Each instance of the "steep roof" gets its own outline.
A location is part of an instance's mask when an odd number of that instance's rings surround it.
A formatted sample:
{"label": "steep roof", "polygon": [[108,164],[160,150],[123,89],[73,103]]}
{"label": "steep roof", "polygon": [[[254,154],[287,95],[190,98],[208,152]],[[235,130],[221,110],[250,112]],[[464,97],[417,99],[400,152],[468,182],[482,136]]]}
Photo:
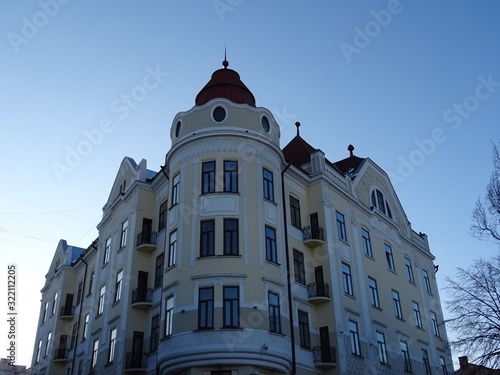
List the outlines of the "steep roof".
{"label": "steep roof", "polygon": [[197,95],[195,101],[195,106],[200,106],[216,98],[225,98],[237,104],[247,104],[255,108],[256,104],[255,98],[252,93],[240,79],[239,75],[236,71],[227,68],[229,64],[225,59],[223,63],[224,68],[218,70],[213,73],[210,80]]}

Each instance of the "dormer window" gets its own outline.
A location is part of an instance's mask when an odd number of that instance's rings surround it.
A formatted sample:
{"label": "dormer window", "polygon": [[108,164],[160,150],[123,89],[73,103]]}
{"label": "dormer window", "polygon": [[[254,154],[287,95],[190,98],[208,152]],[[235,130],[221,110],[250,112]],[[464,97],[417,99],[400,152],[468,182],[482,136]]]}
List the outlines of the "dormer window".
{"label": "dormer window", "polygon": [[390,209],[389,205],[383,194],[380,190],[376,189],[374,189],[371,194],[371,202],[372,206],[378,208],[381,212],[385,214],[390,218],[392,219],[392,213]]}

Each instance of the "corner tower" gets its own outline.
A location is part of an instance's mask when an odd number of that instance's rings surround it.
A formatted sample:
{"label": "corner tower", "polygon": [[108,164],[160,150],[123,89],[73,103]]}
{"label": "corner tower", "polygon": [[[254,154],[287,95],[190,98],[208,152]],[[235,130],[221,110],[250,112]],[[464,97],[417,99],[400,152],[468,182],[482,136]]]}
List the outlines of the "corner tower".
{"label": "corner tower", "polygon": [[166,156],[165,170],[170,180],[169,212],[167,225],[169,253],[169,264],[164,279],[164,298],[171,315],[165,321],[173,321],[167,340],[162,341],[159,348],[158,364],[161,374],[172,374],[189,369],[193,374],[212,365],[214,371],[238,369],[246,373],[273,372],[288,373],[292,366],[289,315],[285,306],[288,299],[285,242],[281,193],[281,172],[286,164],[279,144],[280,130],[271,112],[265,108],[256,107],[254,96],[241,80],[237,72],[228,68],[228,62],[224,61],[223,68],[214,72],[210,80],[196,96],[195,106],[188,111],[177,114],[172,122],[171,133],[172,147]]}

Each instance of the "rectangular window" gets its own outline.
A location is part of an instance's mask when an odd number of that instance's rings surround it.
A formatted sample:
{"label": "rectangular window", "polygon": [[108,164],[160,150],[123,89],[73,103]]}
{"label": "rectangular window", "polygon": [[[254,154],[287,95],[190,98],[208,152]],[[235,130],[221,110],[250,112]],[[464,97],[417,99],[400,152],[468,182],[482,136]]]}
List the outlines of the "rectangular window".
{"label": "rectangular window", "polygon": [[234,193],[238,192],[238,161],[224,161],[224,192],[234,192]]}
{"label": "rectangular window", "polygon": [[310,348],[310,335],[309,324],[308,313],[300,310],[298,310],[299,335],[300,341],[300,346],[304,348]]}
{"label": "rectangular window", "polygon": [[102,314],[104,309],[105,295],[105,285],[103,285],[100,289],[99,299],[98,300],[98,304],[97,315],[98,315]]}
{"label": "rectangular window", "polygon": [[348,326],[350,338],[351,348],[351,353],[358,356],[361,356],[360,345],[358,326],[357,322],[350,320],[348,322]]}
{"label": "rectangular window", "polygon": [[238,219],[224,219],[224,255],[238,255],[239,253],[238,245],[239,241],[238,236]]}
{"label": "rectangular window", "polygon": [[95,271],[92,271],[89,278],[89,282],[88,295],[89,297],[92,293],[93,285],[95,277]]}
{"label": "rectangular window", "polygon": [[162,286],[163,281],[164,265],[164,253],[161,253],[156,259],[155,273],[154,288],[158,288],[158,287]]}
{"label": "rectangular window", "polygon": [[83,371],[83,365],[84,367],[83,360],[82,358],[79,362],[77,375],[82,375]]}
{"label": "rectangular window", "polygon": [[346,229],[345,224],[345,220],[344,215],[336,211],[336,215],[337,225],[338,235],[339,239],[346,241],[347,241]]}
{"label": "rectangular window", "polygon": [[70,344],[70,349],[73,349],[75,346],[77,340],[78,328],[78,323],[75,323],[72,328],[72,332]]}
{"label": "rectangular window", "polygon": [[387,265],[390,270],[395,271],[395,268],[393,256],[392,249],[388,244],[384,244],[385,248],[386,257]]}
{"label": "rectangular window", "polygon": [[91,362],[91,366],[94,370],[97,364],[98,355],[99,341],[100,340],[96,339],[93,344],[93,348]]}
{"label": "rectangular window", "polygon": [[215,192],[215,161],[209,161],[211,162],[206,162],[202,163],[202,193],[211,193]]}
{"label": "rectangular window", "polygon": [[414,283],[414,278],[412,266],[411,261],[409,258],[405,257],[405,262],[407,273],[408,281],[412,283]]}
{"label": "rectangular window", "polygon": [[51,314],[54,314],[56,311],[57,304],[58,298],[58,292],[57,292],[54,294],[52,307]]}
{"label": "rectangular window", "polygon": [[118,302],[121,298],[122,289],[123,271],[124,270],[122,270],[117,273],[115,285],[115,291],[114,302]]}
{"label": "rectangular window", "polygon": [[443,375],[448,375],[447,369],[446,362],[444,357],[440,356],[439,358],[441,370]]}
{"label": "rectangular window", "polygon": [[274,196],[273,177],[273,173],[266,169],[263,169],[263,182],[264,198],[266,199],[274,202]]}
{"label": "rectangular window", "polygon": [[403,319],[403,317],[400,300],[399,294],[398,292],[393,290],[392,293],[395,316],[400,319]]}
{"label": "rectangular window", "polygon": [[215,220],[207,220],[205,221],[201,221],[200,226],[200,257],[210,256],[214,256],[214,245],[215,237],[214,232]]}
{"label": "rectangular window", "polygon": [[46,322],[48,313],[49,306],[49,302],[46,302],[44,306],[44,309],[42,319],[42,324]]}
{"label": "rectangular window", "polygon": [[363,228],[362,229],[362,237],[364,253],[368,256],[370,257],[374,257],[373,256],[371,245],[370,235],[368,231]]}
{"label": "rectangular window", "polygon": [[342,262],[342,273],[343,279],[344,293],[353,296],[353,289],[352,282],[351,269],[350,265],[347,264]]}
{"label": "rectangular window", "polygon": [[173,295],[172,295],[168,297],[167,297],[166,301],[165,320],[165,337],[169,337],[172,333],[173,326],[172,321],[173,323],[173,306],[174,308],[173,301],[174,303]]}
{"label": "rectangular window", "polygon": [[400,348],[404,359],[405,371],[408,372],[412,372],[411,360],[410,359],[409,350],[407,342],[403,341],[400,341]]}
{"label": "rectangular window", "polygon": [[38,343],[37,349],[36,360],[35,358],[35,363],[38,363],[40,360],[41,353],[42,347],[42,340],[40,339]]}
{"label": "rectangular window", "polygon": [[290,208],[290,214],[291,224],[296,227],[300,229],[301,227],[300,207],[300,203],[298,199],[294,198],[293,196],[289,196]]}
{"label": "rectangular window", "polygon": [[228,286],[224,286],[223,291],[223,307],[224,323],[224,327],[235,328],[239,327],[239,287]]}
{"label": "rectangular window", "polygon": [[423,349],[421,349],[421,353],[422,359],[424,365],[425,371],[425,375],[430,375],[431,373],[430,364],[427,350]]}
{"label": "rectangular window", "polygon": [[83,290],[83,281],[79,283],[78,288],[77,295],[76,306],[78,306],[82,300]]}
{"label": "rectangular window", "polygon": [[103,264],[107,264],[109,261],[111,245],[111,238],[109,238],[106,240],[105,247],[103,260]]}
{"label": "rectangular window", "polygon": [[173,177],[172,184],[172,206],[178,204],[179,195],[180,175],[179,173]]}
{"label": "rectangular window", "polygon": [[272,292],[268,292],[269,315],[269,328],[271,332],[281,333],[280,312],[279,295]]}
{"label": "rectangular window", "polygon": [[176,263],[177,243],[177,230],[174,230],[174,231],[170,233],[169,242],[169,252],[168,263],[168,267],[173,267]]}
{"label": "rectangular window", "polygon": [[88,333],[89,318],[89,314],[86,314],[85,316],[83,328],[82,335],[82,341],[86,340]]}
{"label": "rectangular window", "polygon": [[45,348],[45,352],[44,356],[47,357],[49,353],[50,344],[51,344],[52,333],[50,331],[47,336],[46,346]]}
{"label": "rectangular window", "polygon": [[419,308],[419,304],[417,302],[413,301],[412,304],[413,306],[414,316],[416,327],[421,328],[422,328],[422,323],[421,316]]}
{"label": "rectangular window", "polygon": [[115,358],[116,340],[117,329],[115,328],[113,329],[112,329],[110,333],[109,348],[108,363],[109,363],[113,362]]}
{"label": "rectangular window", "polygon": [[214,291],[213,287],[208,287],[199,289],[198,324],[198,329],[206,329],[213,328],[213,320],[214,298]]}
{"label": "rectangular window", "polygon": [[439,327],[436,314],[432,311],[430,313],[433,328],[433,332],[435,336],[440,337]]}
{"label": "rectangular window", "polygon": [[167,201],[166,201],[160,205],[159,211],[158,232],[159,232],[166,228],[167,218]]}
{"label": "rectangular window", "polygon": [[122,223],[121,231],[120,244],[120,248],[125,247],[127,242],[128,223],[128,219]]}
{"label": "rectangular window", "polygon": [[276,230],[267,226],[265,228],[266,251],[266,258],[267,260],[272,262],[277,263],[277,258],[276,237]]}
{"label": "rectangular window", "polygon": [[378,354],[379,362],[382,364],[388,364],[387,350],[385,334],[382,332],[376,331],[376,335],[378,350]]}
{"label": "rectangular window", "polygon": [[376,280],[375,280],[370,277],[368,277],[368,284],[370,291],[371,305],[377,308],[381,308],[380,307],[377,284]]}
{"label": "rectangular window", "polygon": [[304,261],[304,257],[303,253],[293,248],[294,268],[295,281],[299,283],[304,285],[306,284],[305,271]]}
{"label": "rectangular window", "polygon": [[424,281],[427,293],[431,294],[432,292],[430,282],[429,276],[428,272],[424,269],[423,271],[422,269],[424,280]]}
{"label": "rectangular window", "polygon": [[150,345],[150,353],[152,353],[156,352],[158,347],[160,334],[160,315],[156,315],[152,317],[151,324]]}

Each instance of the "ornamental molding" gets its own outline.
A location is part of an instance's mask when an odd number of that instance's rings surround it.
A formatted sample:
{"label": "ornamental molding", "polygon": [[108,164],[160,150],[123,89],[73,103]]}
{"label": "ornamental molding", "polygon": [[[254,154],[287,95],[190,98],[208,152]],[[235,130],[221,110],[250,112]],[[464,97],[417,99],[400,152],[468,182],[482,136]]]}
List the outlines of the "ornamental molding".
{"label": "ornamental molding", "polygon": [[281,169],[282,156],[278,150],[271,145],[268,145],[258,140],[250,138],[224,137],[218,137],[204,136],[206,137],[195,140],[183,145],[176,149],[172,150],[171,154],[167,156],[170,171],[175,170],[180,165],[185,162],[204,155],[209,155],[221,153],[231,153],[241,155],[242,159],[248,162],[258,159],[264,160],[273,166],[277,170]]}

